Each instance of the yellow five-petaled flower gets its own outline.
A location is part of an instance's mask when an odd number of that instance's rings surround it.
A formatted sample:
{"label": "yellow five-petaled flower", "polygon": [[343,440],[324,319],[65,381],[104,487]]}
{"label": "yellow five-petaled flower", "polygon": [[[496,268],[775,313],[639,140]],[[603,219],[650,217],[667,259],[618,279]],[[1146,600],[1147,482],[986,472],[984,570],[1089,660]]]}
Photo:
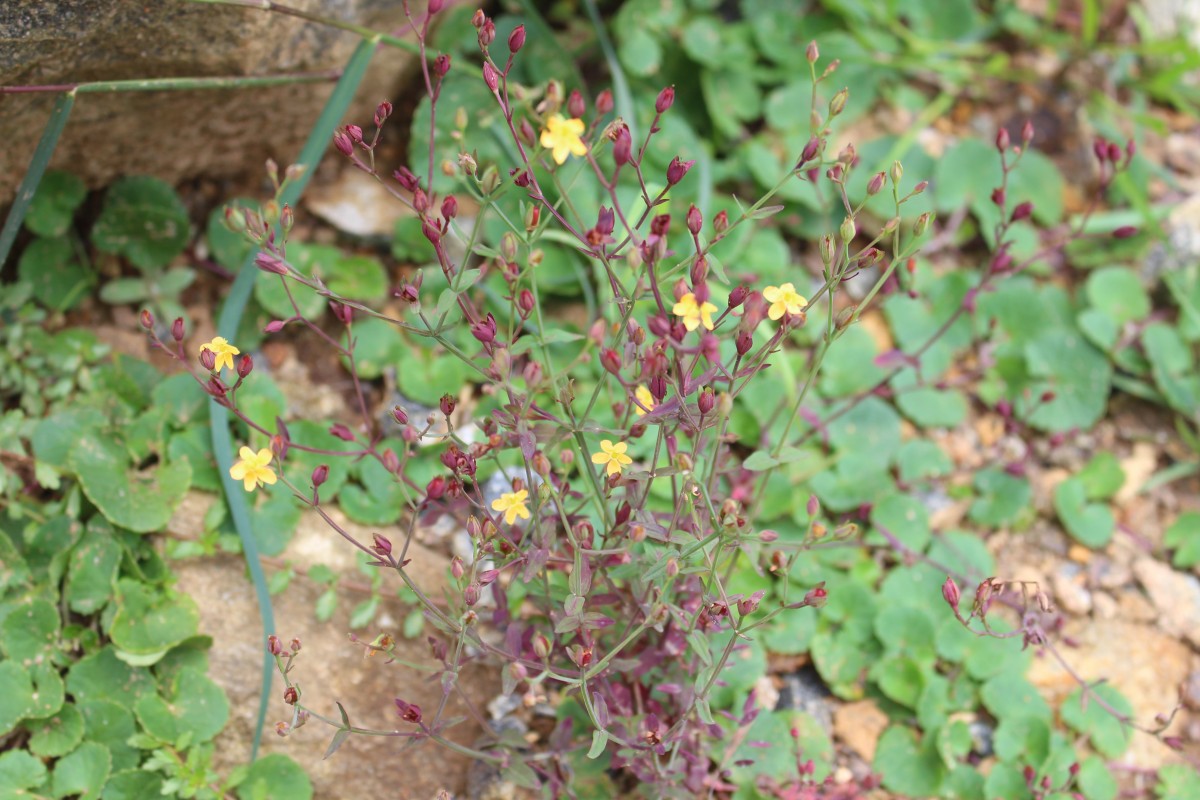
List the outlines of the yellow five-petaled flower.
{"label": "yellow five-petaled flower", "polygon": [[219,373],[224,366],[234,370],[233,356],[240,354],[240,350],[231,344],[223,337],[216,337],[209,342],[201,345],[200,352],[209,351],[214,352],[215,358],[214,370]]}
{"label": "yellow five-petaled flower", "polygon": [[626,454],[627,446],[625,442],[614,443],[609,440],[602,440],[600,444],[600,451],[592,454],[592,462],[598,465],[606,465],[606,471],[609,476],[620,475],[624,467],[632,463],[632,459]]}
{"label": "yellow five-petaled flower", "polygon": [[655,403],[654,399],[648,388],[643,385],[639,385],[634,392],[636,400],[642,405],[634,404],[634,411],[635,415],[640,417],[645,415],[648,410],[653,410]]}
{"label": "yellow five-petaled flower", "polygon": [[580,138],[585,128],[583,120],[575,118],[568,119],[559,114],[553,114],[547,121],[547,128],[541,134],[540,142],[542,146],[551,150],[554,161],[558,164],[564,164],[569,154],[581,157],[587,154],[587,147]]}
{"label": "yellow five-petaled flower", "polygon": [[530,519],[530,513],[527,507],[528,490],[521,490],[516,492],[505,493],[491,503],[491,508],[495,511],[503,513],[505,523],[511,525],[517,518]]}
{"label": "yellow five-petaled flower", "polygon": [[689,292],[681,297],[672,309],[672,313],[682,318],[687,331],[693,331],[701,325],[708,330],[713,330],[712,313],[718,309],[714,304],[707,302],[699,303],[694,294]]}
{"label": "yellow five-petaled flower", "polygon": [[789,282],[778,286],[768,286],[763,291],[763,298],[771,304],[768,310],[768,315],[771,320],[778,320],[785,314],[798,315],[807,304],[807,298],[797,293],[793,284]]}
{"label": "yellow five-petaled flower", "polygon": [[277,479],[275,472],[267,465],[272,459],[273,455],[270,449],[264,448],[255,453],[250,447],[242,446],[239,451],[240,460],[231,466],[229,472],[231,478],[243,482],[246,491],[252,491],[259,486],[264,484],[271,485],[275,484]]}

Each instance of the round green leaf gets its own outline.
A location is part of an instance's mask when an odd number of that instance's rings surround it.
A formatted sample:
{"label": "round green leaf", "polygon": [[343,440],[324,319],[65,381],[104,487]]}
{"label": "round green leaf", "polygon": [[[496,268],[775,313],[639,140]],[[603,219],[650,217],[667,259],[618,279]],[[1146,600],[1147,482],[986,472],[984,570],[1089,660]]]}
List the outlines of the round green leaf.
{"label": "round green leaf", "polygon": [[112,759],[108,749],[99,743],[89,741],[84,743],[76,750],[58,761],[55,766],[52,779],[53,792],[56,797],[63,797],[67,795],[80,795],[80,800],[97,800],[111,771]]}
{"label": "round green leaf", "polygon": [[67,689],[77,702],[96,700],[110,700],[129,708],[137,698],[148,691],[154,691],[154,682],[146,668],[136,668],[123,663],[115,654],[114,649],[110,646],[81,659],[71,666],[67,675]]}
{"label": "round green leaf", "polygon": [[269,754],[257,760],[251,765],[246,778],[237,788],[237,794],[240,800],[311,800],[313,793],[311,782],[303,769],[287,756],[282,754]]}
{"label": "round green leaf", "polygon": [[229,707],[223,689],[205,675],[195,670],[183,670],[176,680],[173,695],[169,702],[158,694],[144,695],[136,702],[135,711],[138,719],[148,734],[164,742],[174,743],[187,734],[193,743],[208,741],[221,731],[228,719]]}
{"label": "round green leaf", "polygon": [[1166,547],[1174,549],[1173,563],[1177,568],[1185,569],[1200,563],[1200,512],[1183,512],[1167,529],[1164,534],[1163,542]]}
{"label": "round green leaf", "polygon": [[1009,474],[998,468],[988,468],[977,473],[974,482],[976,488],[980,495],[970,506],[969,515],[972,520],[985,526],[996,527],[1012,524],[1028,508],[1032,499],[1032,491],[1028,481]]}
{"label": "round green leaf", "polygon": [[51,661],[57,649],[60,620],[57,608],[47,600],[37,597],[27,600],[16,606],[5,619],[0,631],[2,635],[0,643],[8,657],[19,663],[30,665],[43,661]]}
{"label": "round green leaf", "polygon": [[126,652],[134,654],[150,654],[164,651],[197,633],[199,614],[193,600],[185,595],[169,596],[133,579],[122,579],[118,584],[117,611],[111,622],[109,633],[115,645]]}
{"label": "round green leaf", "polygon": [[[374,257],[361,255],[341,256],[320,275],[332,292],[344,298],[366,302],[379,302],[387,296],[388,282],[387,274],[381,262]],[[302,287],[296,287],[300,291],[312,291]]]}
{"label": "round green leaf", "polygon": [[83,717],[74,704],[66,704],[54,715],[50,717],[26,721],[25,726],[30,733],[29,747],[32,752],[42,757],[49,758],[61,756],[71,751],[82,741],[84,730]]}
{"label": "round green leaf", "polygon": [[907,494],[893,493],[883,499],[872,507],[870,517],[872,525],[878,528],[884,528],[906,546],[917,552],[922,552],[929,543],[932,535],[930,528],[928,511],[918,499]]}
{"label": "round green leaf", "polygon": [[81,540],[71,553],[63,595],[72,611],[87,615],[97,612],[106,605],[113,592],[116,577],[123,553],[121,546],[115,539],[111,528],[101,529],[90,525]]}
{"label": "round green leaf", "polygon": [[0,785],[19,796],[23,794],[20,790],[29,789],[39,786],[46,780],[47,770],[43,762],[24,750],[14,749],[0,754]]}
{"label": "round green leaf", "polygon": [[18,264],[18,273],[21,280],[29,282],[35,297],[41,304],[54,311],[65,311],[74,307],[87,296],[96,281],[95,273],[87,269],[78,262],[70,241],[64,238],[45,239],[39,238],[31,242],[22,254]]}
{"label": "round green leaf", "polygon": [[1064,431],[1073,428],[1089,428],[1097,422],[1106,409],[1112,381],[1112,366],[1106,357],[1075,331],[1059,328],[1047,332],[1025,345],[1024,354],[1030,374],[1042,380],[1032,388],[1032,397],[1037,401],[1047,389],[1054,392],[1053,399],[1045,403],[1040,402],[1028,420],[1035,426],[1046,431]]}
{"label": "round green leaf", "polygon": [[1095,270],[1089,274],[1086,285],[1086,294],[1091,305],[1104,313],[1119,324],[1142,319],[1149,313],[1151,306],[1148,294],[1134,271],[1126,267],[1112,266]]}
{"label": "round green leaf", "polygon": [[1103,547],[1110,541],[1115,527],[1115,521],[1111,512],[1107,506],[1096,503],[1088,503],[1085,485],[1079,478],[1069,478],[1058,484],[1054,492],[1054,504],[1058,517],[1071,535],[1079,542],[1093,548]]}
{"label": "round green leaf", "polygon": [[44,174],[30,203],[24,222],[28,229],[39,236],[46,237],[59,237],[69,230],[75,212],[86,197],[86,188],[82,179],[68,172],[53,170]]}
{"label": "round green leaf", "polygon": [[905,657],[886,656],[871,667],[871,676],[878,684],[884,695],[895,702],[908,708],[915,708],[925,686],[926,672],[913,659]]}
{"label": "round green leaf", "polygon": [[187,210],[172,187],[161,179],[145,176],[135,176],[122,179],[108,189],[102,211],[92,231],[92,241],[100,250],[124,256],[135,266],[144,271],[153,271],[163,268],[185,248],[190,232]]}
{"label": "round green leaf", "polygon": [[114,770],[123,770],[135,767],[140,763],[141,755],[139,751],[128,744],[128,740],[136,733],[137,729],[130,707],[108,700],[93,700],[77,703],[84,720],[86,739],[105,745],[112,755]]}
{"label": "round green leaf", "polygon": [[7,734],[17,726],[25,717],[29,716],[34,703],[33,696],[33,686],[29,673],[18,664],[12,661],[2,661],[0,665],[0,736]]}
{"label": "round green leaf", "polygon": [[134,471],[125,452],[113,440],[90,436],[80,440],[71,451],[70,464],[78,475],[85,494],[114,525],[138,532],[155,532],[164,527],[189,487],[191,479],[191,466],[185,461],[179,461],[138,472]]}
{"label": "round green leaf", "polygon": [[937,795],[945,774],[945,768],[935,748],[923,744],[919,741],[916,732],[893,724],[881,736],[876,748],[873,769],[881,774],[883,785],[892,791],[913,797],[933,797]]}
{"label": "round green leaf", "polygon": [[1091,755],[1082,761],[1077,777],[1078,787],[1087,800],[1115,800],[1119,787],[1115,778],[1106,765],[1103,759],[1095,755]]}
{"label": "round green leaf", "polygon": [[1112,686],[1102,684],[1093,687],[1085,700],[1082,689],[1077,689],[1062,703],[1061,712],[1063,721],[1074,730],[1088,737],[1096,751],[1111,759],[1116,759],[1123,755],[1128,747],[1133,730],[1118,719],[1098,702],[1096,696],[1120,714],[1131,716],[1133,712],[1132,706],[1126,698]]}

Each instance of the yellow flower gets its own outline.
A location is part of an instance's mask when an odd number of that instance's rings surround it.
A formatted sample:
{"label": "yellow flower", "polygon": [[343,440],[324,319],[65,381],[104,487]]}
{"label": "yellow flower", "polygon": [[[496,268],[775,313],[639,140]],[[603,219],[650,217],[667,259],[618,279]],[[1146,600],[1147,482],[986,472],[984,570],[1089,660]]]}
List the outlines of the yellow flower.
{"label": "yellow flower", "polygon": [[632,463],[632,459],[626,454],[627,445],[624,441],[614,444],[609,440],[602,440],[600,444],[600,451],[592,454],[591,459],[594,464],[601,465],[606,465],[606,471],[608,475],[620,475],[624,467]]}
{"label": "yellow flower", "polygon": [[273,456],[271,450],[266,448],[260,449],[256,454],[250,447],[242,446],[239,451],[240,460],[230,468],[229,473],[234,480],[243,481],[245,490],[252,491],[258,486],[265,484],[272,485],[276,483],[277,478],[274,471],[266,465],[271,461]]}
{"label": "yellow flower", "polygon": [[511,525],[517,518],[530,519],[530,513],[526,505],[528,496],[528,490],[503,494],[490,505],[493,510],[504,514],[504,521]]}
{"label": "yellow flower", "polygon": [[214,353],[215,357],[215,363],[214,368],[218,373],[225,366],[233,370],[234,368],[233,356],[240,354],[240,350],[231,344],[223,337],[215,337],[213,340],[202,345],[200,349],[201,352],[210,351]]}
{"label": "yellow flower", "polygon": [[547,121],[547,129],[542,132],[540,142],[542,146],[552,150],[552,157],[557,164],[563,164],[566,160],[569,153],[581,157],[587,154],[587,148],[580,137],[585,128],[583,121],[577,118],[567,119],[559,114],[554,114]]}
{"label": "yellow flower", "polygon": [[778,320],[786,313],[797,316],[807,304],[807,299],[796,292],[793,284],[789,282],[778,286],[768,286],[763,291],[763,296],[771,305],[768,311],[768,315],[771,320]]}
{"label": "yellow flower", "polygon": [[648,412],[641,407],[642,405],[649,410],[653,410],[655,403],[653,396],[645,386],[639,385],[635,391],[635,397],[641,404],[641,406],[634,404],[634,412],[636,416],[644,416]]}
{"label": "yellow flower", "polygon": [[694,294],[689,292],[681,297],[672,309],[672,313],[682,318],[687,331],[693,331],[702,324],[706,330],[713,330],[712,313],[717,310],[716,306],[706,301],[702,304],[698,303]]}

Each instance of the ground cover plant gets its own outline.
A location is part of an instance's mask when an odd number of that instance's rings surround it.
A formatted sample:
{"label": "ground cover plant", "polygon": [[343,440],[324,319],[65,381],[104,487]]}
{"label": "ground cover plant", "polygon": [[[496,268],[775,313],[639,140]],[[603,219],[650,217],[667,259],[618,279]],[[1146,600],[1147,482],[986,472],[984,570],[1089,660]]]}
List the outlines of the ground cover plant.
{"label": "ground cover plant", "polygon": [[[492,18],[465,8],[415,14],[425,98],[405,131],[386,102],[368,124],[342,127],[331,146],[415,213],[396,228],[391,255],[423,266],[394,285],[381,258],[297,240],[297,211],[283,203],[236,202],[209,218],[205,245],[224,269],[235,271],[250,247],[258,253],[253,312],[236,337],[199,340],[172,305],[194,275],[171,265],[187,237],[129,238],[128,208],[142,201],[170,215],[169,188],[138,178],[111,188],[89,241],[138,272],[103,282],[100,299],[141,304],[143,325],[163,352],[197,373],[162,382],[125,361],[121,413],[83,420],[81,442],[67,457],[41,452],[25,416],[47,416],[46,431],[64,429],[44,399],[69,396],[78,377],[47,377],[22,351],[3,374],[24,407],[13,420],[14,452],[31,454],[24,487],[69,488],[87,515],[133,531],[155,531],[188,483],[217,491],[222,479],[201,429],[202,390],[233,412],[240,458],[227,472],[250,492],[259,548],[280,554],[304,505],[361,552],[372,590],[354,611],[355,645],[381,662],[410,662],[427,650],[442,693],[433,706],[395,697],[396,726],[373,731],[354,724],[360,710],[304,678],[310,652],[281,628],[266,644],[283,678],[281,735],[320,722],[331,724],[330,757],[355,733],[451,748],[546,796],[849,797],[868,790],[944,797],[1115,797],[1131,736],[1157,736],[1186,751],[1187,741],[1164,732],[1173,708],[1135,708],[1115,689],[1079,674],[1077,691],[1052,706],[1025,676],[1035,657],[1073,663],[1052,591],[1001,572],[981,533],[1028,529],[1046,514],[1078,545],[1100,551],[1122,533],[1109,503],[1126,481],[1121,462],[1101,451],[1054,486],[1049,508],[1036,508],[1034,473],[1104,416],[1114,389],[1174,411],[1181,437],[1195,443],[1196,265],[1164,278],[1167,301],[1154,300],[1128,264],[1146,252],[1157,217],[1143,180],[1157,169],[1124,134],[1131,120],[1101,104],[1079,205],[1068,212],[1060,167],[1037,151],[1039,125],[1022,117],[956,142],[934,159],[909,135],[847,139],[881,97],[928,122],[944,112],[977,40],[1029,29],[1021,13],[924,20],[909,37],[890,33],[889,20],[852,7],[775,27],[754,3],[730,26],[711,9],[629,2],[612,18],[615,41],[597,40],[613,81],[586,80],[537,15]],[[836,779],[832,741],[817,715],[771,699],[771,660],[805,659],[837,699],[872,702],[887,719],[870,762]],[[352,415],[334,423],[297,417],[252,349],[300,330],[339,358],[351,380]],[[502,724],[483,742],[462,741],[447,710],[464,666],[476,661],[502,670],[505,695],[533,708],[551,700],[552,727],[533,740]],[[97,279],[64,248],[37,240],[24,249],[12,314],[69,309]],[[961,426],[982,407],[1019,448],[961,481],[931,433]],[[470,548],[451,563],[444,597],[424,593],[406,570],[413,538],[439,523],[466,531]],[[186,638],[133,649],[103,620],[95,645],[204,672],[203,650]],[[67,231],[78,187],[56,175],[42,196],[57,228],[34,213],[28,227],[47,242]],[[62,755],[64,777],[93,756],[35,750],[35,722],[21,722],[29,743],[11,763],[33,789],[52,779],[33,764]],[[186,616],[187,601],[114,575],[102,580],[118,606],[142,592],[144,603]],[[1160,544],[1179,568],[1196,565],[1196,515],[1180,514]],[[201,541],[170,545],[175,556],[238,546],[219,506]],[[384,586],[398,580],[411,611],[399,631],[375,623]],[[1172,764],[1156,775],[1160,795],[1187,797],[1191,767]],[[150,733],[161,748],[141,770],[177,761],[194,739]],[[18,585],[9,617],[32,590],[73,592],[54,570]],[[948,499],[965,501],[965,515],[950,529],[933,524],[931,509]],[[885,59],[856,57],[852,37],[871,25]],[[329,512],[334,507],[381,532],[356,539]],[[933,98],[902,83],[932,69],[943,87]],[[337,574],[308,574],[329,587],[315,613],[332,614]],[[1159,486],[1194,472],[1194,457],[1152,477]],[[171,700],[181,672],[155,666],[162,695]],[[13,328],[12,343],[34,356],[49,348]],[[388,136],[409,144],[395,165],[383,159]],[[8,534],[27,563],[37,536]],[[71,282],[39,281],[42,263],[64,270]],[[945,60],[930,57],[928,42],[958,43]],[[1161,98],[1186,106],[1187,91],[1159,87]],[[278,197],[295,174],[271,172]],[[104,484],[149,467],[126,487]],[[1076,286],[1049,279],[1080,272]]]}

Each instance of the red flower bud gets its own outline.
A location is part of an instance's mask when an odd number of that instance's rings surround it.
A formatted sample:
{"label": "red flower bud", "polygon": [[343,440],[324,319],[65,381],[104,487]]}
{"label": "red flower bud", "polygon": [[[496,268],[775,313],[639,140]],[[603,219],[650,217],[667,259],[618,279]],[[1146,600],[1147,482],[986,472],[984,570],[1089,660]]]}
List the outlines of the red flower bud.
{"label": "red flower bud", "polygon": [[524,25],[518,25],[511,33],[508,38],[508,46],[512,55],[518,53],[524,45],[526,40],[526,33]]}
{"label": "red flower bud", "polygon": [[991,199],[994,204],[999,207],[1004,207],[1006,200],[1006,195],[1005,190],[1001,187],[996,187],[991,194]]}
{"label": "red flower bud", "polygon": [[613,96],[611,90],[605,88],[597,97],[595,103],[595,108],[597,113],[602,116],[612,112],[614,105]]}
{"label": "red flower bud", "polygon": [[153,328],[154,324],[154,317],[149,310],[142,310],[140,316],[140,323],[144,329],[149,330]]}
{"label": "red flower bud", "polygon": [[272,655],[281,655],[283,652],[283,648],[282,643],[278,636],[272,634],[268,636],[267,644],[268,652]]}
{"label": "red flower bud", "polygon": [[414,193],[419,189],[419,181],[412,171],[407,166],[401,166],[392,173],[394,178],[407,192]]}
{"label": "red flower bud", "polygon": [[477,604],[480,596],[480,587],[478,583],[472,582],[464,589],[464,601],[467,606],[471,607]]}
{"label": "red flower bud", "polygon": [[199,360],[202,367],[210,372],[215,369],[216,355],[212,350],[202,350],[199,356]]}
{"label": "red flower bud", "polygon": [[373,533],[373,541],[372,550],[377,554],[383,557],[389,556],[392,552],[392,544],[388,538],[377,533]]}
{"label": "red flower bud", "polygon": [[253,362],[250,355],[243,355],[237,365],[237,373],[239,377],[243,379],[249,376],[253,369]]}
{"label": "red flower bud", "polygon": [[447,417],[451,416],[455,410],[456,406],[456,400],[448,394],[443,394],[439,400],[439,408],[442,414]]}
{"label": "red flower bud", "polygon": [[827,599],[828,593],[824,586],[824,582],[821,582],[815,587],[807,592],[803,600],[803,605],[808,607],[819,608],[823,607]]}
{"label": "red flower bud", "polygon": [[334,423],[329,429],[330,434],[344,441],[351,442],[355,439],[354,435],[350,429],[345,425],[340,423]]}
{"label": "red flower bud", "polygon": [[996,134],[995,141],[996,148],[1002,153],[1008,150],[1010,146],[1010,136],[1006,127],[1000,127]]}
{"label": "red flower bud", "polygon": [[418,705],[408,703],[398,698],[394,701],[401,718],[408,722],[416,724],[421,722],[422,714],[420,707]]}
{"label": "red flower bud", "polygon": [[385,100],[379,103],[375,112],[374,121],[376,127],[382,127],[383,123],[390,117],[393,112],[393,107],[391,103]]}
{"label": "red flower bud", "polygon": [[815,158],[820,148],[821,142],[818,137],[814,136],[807,142],[803,150],[798,163],[798,167],[811,161]]}
{"label": "red flower bud", "polygon": [[730,292],[728,300],[728,308],[733,309],[739,307],[745,302],[750,290],[744,285],[738,285]]}
{"label": "red flower bud", "polygon": [[351,307],[346,304],[330,301],[330,308],[333,314],[339,321],[348,326],[352,323],[354,311]]}
{"label": "red flower bud", "polygon": [[819,57],[819,49],[815,39],[806,46],[806,60],[811,64],[815,64]]}
{"label": "red flower bud", "polygon": [[436,225],[428,219],[422,221],[422,233],[430,242],[436,246],[440,241],[441,233]]}
{"label": "red flower bud", "polygon": [[875,174],[869,181],[867,187],[867,192],[869,196],[873,196],[879,192],[883,187],[886,177],[885,173],[881,171]]}
{"label": "red flower bud", "polygon": [[398,424],[403,425],[407,424],[409,419],[407,412],[403,407],[397,405],[392,408],[392,415],[394,419]]}
{"label": "red flower bud", "polygon": [[1138,229],[1134,226],[1122,226],[1113,231],[1113,237],[1119,239],[1124,239],[1132,237],[1138,233]]}
{"label": "red flower bud", "polygon": [[333,143],[336,149],[344,155],[350,157],[353,153],[353,143],[348,135],[343,131],[337,131],[333,137]]}
{"label": "red flower bud", "polygon": [[569,94],[566,106],[569,114],[572,118],[581,118],[586,111],[586,103],[581,92],[577,89],[573,89]]}
{"label": "red flower bud", "polygon": [[613,348],[606,348],[601,351],[600,360],[605,369],[615,375],[619,375],[621,368],[621,360],[619,355]]}
{"label": "red flower bud", "polygon": [[499,77],[496,71],[490,62],[484,62],[482,69],[483,77],[488,88],[493,92],[497,92],[499,84]]}
{"label": "red flower bud", "polygon": [[482,27],[487,20],[487,18],[482,9],[477,9],[472,18],[471,23],[477,30],[482,28]]}
{"label": "red flower bud", "polygon": [[282,330],[285,326],[285,322],[281,320],[273,320],[264,327],[264,332],[268,334],[276,333]]}
{"label": "red flower bud", "polygon": [[714,217],[713,224],[714,233],[719,236],[725,233],[729,228],[729,221],[727,212],[722,210]]}
{"label": "red flower bud", "polygon": [[496,32],[494,22],[490,19],[485,19],[479,29],[478,38],[478,42],[482,48],[487,48],[495,39]]}
{"label": "red flower bud", "polygon": [[705,415],[712,411],[715,404],[715,396],[711,387],[706,387],[700,392],[697,403],[700,414]]}
{"label": "red flower bud", "polygon": [[667,170],[666,175],[667,182],[669,186],[673,186],[679,183],[686,175],[695,162],[694,160],[682,161],[677,155],[670,163]]}
{"label": "red flower bud", "polygon": [[345,126],[345,130],[350,139],[355,143],[358,144],[363,141],[362,128],[356,125],[350,124]]}
{"label": "red flower bud", "polygon": [[753,338],[751,333],[747,331],[741,331],[737,336],[735,343],[736,351],[739,355],[744,356],[750,351],[753,345]]}
{"label": "red flower bud", "polygon": [[656,112],[660,114],[664,113],[672,107],[675,97],[674,85],[662,89],[656,99],[655,106]]}
{"label": "red flower bud", "polygon": [[285,264],[276,256],[267,252],[261,252],[256,255],[254,261],[255,265],[262,271],[275,274],[288,275],[288,270]]}
{"label": "red flower bud", "polygon": [[1029,218],[1033,209],[1033,203],[1029,201],[1024,201],[1016,206],[1013,210],[1011,217],[1011,222],[1017,222]]}
{"label": "red flower bud", "polygon": [[[178,317],[173,321],[171,331],[173,339],[178,342],[183,340],[185,332],[185,324],[182,317]],[[153,317],[151,317],[151,324],[153,324]]]}
{"label": "red flower bud", "polygon": [[283,698],[285,703],[289,705],[295,705],[298,700],[298,693],[296,687],[287,687],[284,692]]}
{"label": "red flower bud", "polygon": [[434,61],[434,73],[443,78],[449,71],[451,67],[451,57],[447,54],[439,54]]}
{"label": "red flower bud", "polygon": [[702,229],[703,223],[703,217],[700,211],[695,205],[691,205],[688,210],[686,217],[686,222],[688,230],[694,235],[698,235]]}
{"label": "red flower bud", "polygon": [[942,587],[942,596],[952,609],[957,610],[960,602],[960,591],[955,582],[948,576]]}
{"label": "red flower bud", "polygon": [[479,341],[484,344],[489,344],[495,341],[496,337],[497,327],[493,314],[489,312],[484,320],[477,321],[470,326],[470,330],[473,336]]}
{"label": "red flower bud", "polygon": [[447,482],[445,477],[439,475],[430,480],[426,488],[427,499],[432,501],[440,499],[445,495],[447,488]]}
{"label": "red flower bud", "polygon": [[630,134],[627,127],[622,126],[617,132],[614,141],[612,150],[614,162],[619,166],[626,164],[632,160],[632,143]]}
{"label": "red flower bud", "polygon": [[1023,144],[1027,146],[1033,138],[1035,133],[1032,121],[1028,120],[1023,124],[1021,133]]}
{"label": "red flower bud", "polygon": [[327,465],[322,464],[317,466],[313,471],[311,477],[311,481],[314,488],[321,486],[326,482],[329,473],[329,469]]}
{"label": "red flower bud", "polygon": [[455,218],[458,212],[458,203],[454,195],[447,195],[443,200],[440,208],[442,217],[448,221]]}
{"label": "red flower bud", "polygon": [[529,315],[535,309],[535,299],[533,293],[528,289],[522,289],[517,298],[517,305],[523,315]]}

